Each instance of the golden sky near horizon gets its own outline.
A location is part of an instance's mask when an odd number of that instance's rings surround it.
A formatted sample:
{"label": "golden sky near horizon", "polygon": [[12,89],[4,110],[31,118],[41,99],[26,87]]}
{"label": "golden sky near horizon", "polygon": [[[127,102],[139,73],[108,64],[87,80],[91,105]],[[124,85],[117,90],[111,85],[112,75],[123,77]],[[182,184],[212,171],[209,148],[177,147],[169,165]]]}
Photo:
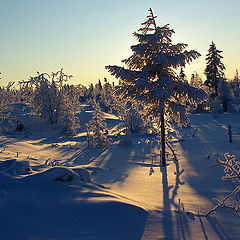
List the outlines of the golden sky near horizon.
{"label": "golden sky near horizon", "polygon": [[148,14],[147,8],[151,7],[157,17],[157,24],[161,26],[169,23],[174,30],[173,43],[189,43],[188,50],[194,49],[201,53],[201,57],[185,68],[188,78],[196,71],[204,79],[205,58],[209,47],[213,40],[218,50],[222,50],[223,62],[226,68],[225,74],[227,78],[233,78],[236,69],[240,69],[240,62],[238,58],[240,51],[239,43],[240,35],[238,28],[240,21],[239,9],[240,2],[236,0],[222,1],[210,1],[205,0],[197,2],[187,0],[179,4],[179,0],[174,0],[170,2],[155,0],[146,1],[140,0],[127,1],[123,0],[116,1],[106,0],[99,1],[95,0],[90,1],[74,0],[44,0],[40,1],[32,0],[12,0],[6,1],[0,0],[2,12],[0,17],[1,41],[0,49],[1,53],[0,63],[1,85],[5,85],[10,81],[26,80],[38,72],[55,72],[63,67],[65,73],[73,75],[72,83],[88,85],[106,77],[111,82],[115,80],[105,69],[105,65],[122,65],[121,60],[128,58],[131,54],[130,46],[137,42],[132,33],[138,30]]}

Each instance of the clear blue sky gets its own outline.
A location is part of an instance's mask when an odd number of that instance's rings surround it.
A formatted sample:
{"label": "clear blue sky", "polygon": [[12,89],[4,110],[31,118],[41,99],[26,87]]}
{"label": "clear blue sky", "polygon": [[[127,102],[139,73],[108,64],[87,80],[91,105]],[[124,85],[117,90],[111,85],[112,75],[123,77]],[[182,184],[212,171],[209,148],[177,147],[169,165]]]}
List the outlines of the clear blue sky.
{"label": "clear blue sky", "polygon": [[203,0],[199,1],[187,0],[174,0],[170,1],[154,0],[121,0],[117,1],[109,0],[0,0],[0,27],[1,33],[0,56],[1,86],[10,81],[26,80],[31,76],[35,75],[36,71],[45,72],[51,72],[64,68],[64,72],[74,76],[72,83],[79,83],[87,85],[90,81],[94,83],[106,76],[111,82],[113,79],[104,68],[105,65],[122,65],[121,60],[131,56],[130,46],[137,42],[132,33],[140,28],[141,23],[146,19],[148,7],[151,7],[157,17],[157,24],[161,26],[168,23],[175,31],[173,43],[181,42],[189,44],[188,50],[195,49],[201,53],[202,57],[195,61],[185,69],[189,78],[195,70],[205,79],[203,72],[205,67],[205,59],[210,43],[214,41],[218,49],[223,51],[223,62],[226,68],[225,74],[229,78],[233,78],[236,69],[240,70],[240,47],[239,43],[240,35],[240,0]]}

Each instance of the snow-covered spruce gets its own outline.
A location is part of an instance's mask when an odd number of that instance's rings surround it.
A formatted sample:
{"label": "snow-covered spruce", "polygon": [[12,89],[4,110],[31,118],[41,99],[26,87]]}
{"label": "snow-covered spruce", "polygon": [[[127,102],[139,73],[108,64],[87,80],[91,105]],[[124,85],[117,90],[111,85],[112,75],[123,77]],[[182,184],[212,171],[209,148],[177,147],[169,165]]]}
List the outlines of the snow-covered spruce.
{"label": "snow-covered spruce", "polygon": [[227,112],[231,111],[233,107],[232,108],[233,98],[230,89],[229,84],[224,76],[225,65],[220,61],[223,57],[219,54],[223,52],[222,51],[217,49],[214,43],[212,42],[208,51],[207,57],[206,60],[207,62],[205,70],[205,74],[207,79],[204,84],[208,87],[209,87],[210,93],[209,105],[210,105],[212,111],[219,112]]}
{"label": "snow-covered spruce", "polygon": [[224,73],[225,67],[221,60],[223,57],[219,54],[223,52],[221,50],[217,50],[216,46],[213,41],[208,51],[207,57],[206,60],[207,61],[205,70],[205,74],[207,79],[204,84],[208,86],[211,90],[212,88],[212,97],[214,98],[218,96],[219,94],[219,84],[221,80],[224,76]]}
{"label": "snow-covered spruce", "polygon": [[94,111],[92,119],[86,124],[87,128],[87,136],[88,146],[90,147],[103,146],[107,144],[108,144],[107,134],[108,130],[107,125],[101,111],[101,109],[98,103],[95,102]]}
{"label": "snow-covered spruce", "polygon": [[115,66],[106,66],[106,69],[114,76],[120,80],[119,84],[118,91],[123,97],[127,97],[141,102],[146,108],[149,115],[159,118],[161,125],[162,149],[162,166],[166,166],[165,149],[165,116],[169,120],[182,124],[187,124],[188,120],[186,114],[186,103],[195,103],[202,100],[204,96],[204,92],[191,86],[178,75],[174,69],[181,67],[185,67],[186,63],[190,63],[194,59],[198,58],[200,55],[197,51],[193,50],[188,51],[183,49],[187,48],[187,44],[177,43],[179,44],[172,44],[171,37],[174,32],[168,25],[161,27],[156,26],[155,17],[151,9],[149,9],[150,15],[145,23],[143,23],[143,28],[139,29],[139,33],[134,32],[134,35],[140,43],[131,47],[133,55],[123,61],[127,68]]}
{"label": "snow-covered spruce", "polygon": [[113,104],[114,99],[113,92],[114,87],[109,83],[108,82],[106,78],[104,78],[104,84],[102,90],[101,89],[100,104],[101,106],[105,112],[110,112],[112,110],[111,108]]}
{"label": "snow-covered spruce", "polygon": [[223,112],[231,112],[233,103],[233,99],[228,82],[227,83],[226,79],[222,78],[219,83],[218,87],[219,95],[218,97],[221,105],[221,108]]}
{"label": "snow-covered spruce", "polygon": [[236,70],[235,75],[233,79],[229,80],[229,85],[232,93],[233,101],[233,110],[239,112],[240,110],[240,79],[238,70]]}

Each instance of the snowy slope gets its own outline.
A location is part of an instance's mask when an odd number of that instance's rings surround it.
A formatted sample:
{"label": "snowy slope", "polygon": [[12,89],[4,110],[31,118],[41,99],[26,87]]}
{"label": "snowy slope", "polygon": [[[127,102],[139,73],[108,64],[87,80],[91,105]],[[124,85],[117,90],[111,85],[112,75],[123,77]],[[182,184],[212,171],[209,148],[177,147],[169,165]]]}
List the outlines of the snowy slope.
{"label": "snowy slope", "polygon": [[[191,128],[177,129],[171,142],[177,154],[178,161],[174,161],[170,150],[167,169],[159,169],[159,137],[150,135],[139,135],[135,134],[130,137],[131,144],[126,145],[118,144],[123,136],[115,135],[110,136],[112,145],[106,148],[87,149],[86,144],[86,134],[82,133],[74,137],[67,137],[62,135],[60,126],[52,126],[42,122],[38,124],[37,128],[29,125],[27,131],[32,133],[27,136],[22,132],[0,136],[0,205],[1,239],[239,239],[240,220],[232,213],[227,211],[221,212],[207,218],[202,216],[212,207],[212,197],[222,197],[233,189],[233,184],[220,180],[224,169],[213,167],[216,163],[214,157],[215,153],[222,155],[226,152],[239,156],[239,124],[240,114],[214,116],[210,114],[201,115],[190,115],[191,123]],[[118,124],[119,120],[107,113],[105,117],[111,128]],[[228,143],[227,127],[230,123],[235,134],[233,143]],[[179,200],[184,211],[178,212]],[[85,112],[85,119],[88,119],[91,112]],[[198,128],[197,135],[193,136],[196,128]],[[116,130],[111,132],[116,135]]]}

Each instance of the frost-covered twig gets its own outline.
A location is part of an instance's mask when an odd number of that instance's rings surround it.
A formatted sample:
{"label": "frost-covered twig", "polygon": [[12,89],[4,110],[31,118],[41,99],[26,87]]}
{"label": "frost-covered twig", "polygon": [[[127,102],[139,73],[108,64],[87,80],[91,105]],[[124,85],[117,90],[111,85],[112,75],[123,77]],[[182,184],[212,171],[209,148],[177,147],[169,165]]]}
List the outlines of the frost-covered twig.
{"label": "frost-covered twig", "polygon": [[225,153],[224,156],[226,160],[227,161],[223,161],[219,159],[218,158],[218,163],[222,166],[224,167],[224,172],[227,174],[221,179],[225,180],[238,181],[240,184],[240,162],[235,159],[237,158],[233,155],[229,155],[228,153]]}
{"label": "frost-covered twig", "polygon": [[[205,216],[207,217],[212,213],[217,210],[221,208],[225,208],[229,209],[234,210],[234,211],[239,218],[240,216],[240,200],[237,198],[236,193],[240,191],[240,186],[237,186],[233,191],[222,200],[221,200],[214,198],[213,197],[213,201],[217,203]],[[233,203],[229,203],[228,200],[230,201],[232,198],[234,202]]]}
{"label": "frost-covered twig", "polygon": [[[218,165],[224,167],[225,176],[222,177],[222,180],[229,180],[233,182],[238,182],[240,183],[240,162],[235,159],[237,158],[233,155],[229,155],[228,153],[225,153],[224,156],[226,160],[225,161],[218,158],[217,161]],[[240,184],[239,184],[233,191],[222,200],[217,199],[213,197],[213,201],[217,203],[216,204],[205,216],[207,217],[208,216],[215,211],[221,208],[225,208],[230,209],[234,211],[239,218],[240,216],[240,200],[237,195],[240,191]]]}

